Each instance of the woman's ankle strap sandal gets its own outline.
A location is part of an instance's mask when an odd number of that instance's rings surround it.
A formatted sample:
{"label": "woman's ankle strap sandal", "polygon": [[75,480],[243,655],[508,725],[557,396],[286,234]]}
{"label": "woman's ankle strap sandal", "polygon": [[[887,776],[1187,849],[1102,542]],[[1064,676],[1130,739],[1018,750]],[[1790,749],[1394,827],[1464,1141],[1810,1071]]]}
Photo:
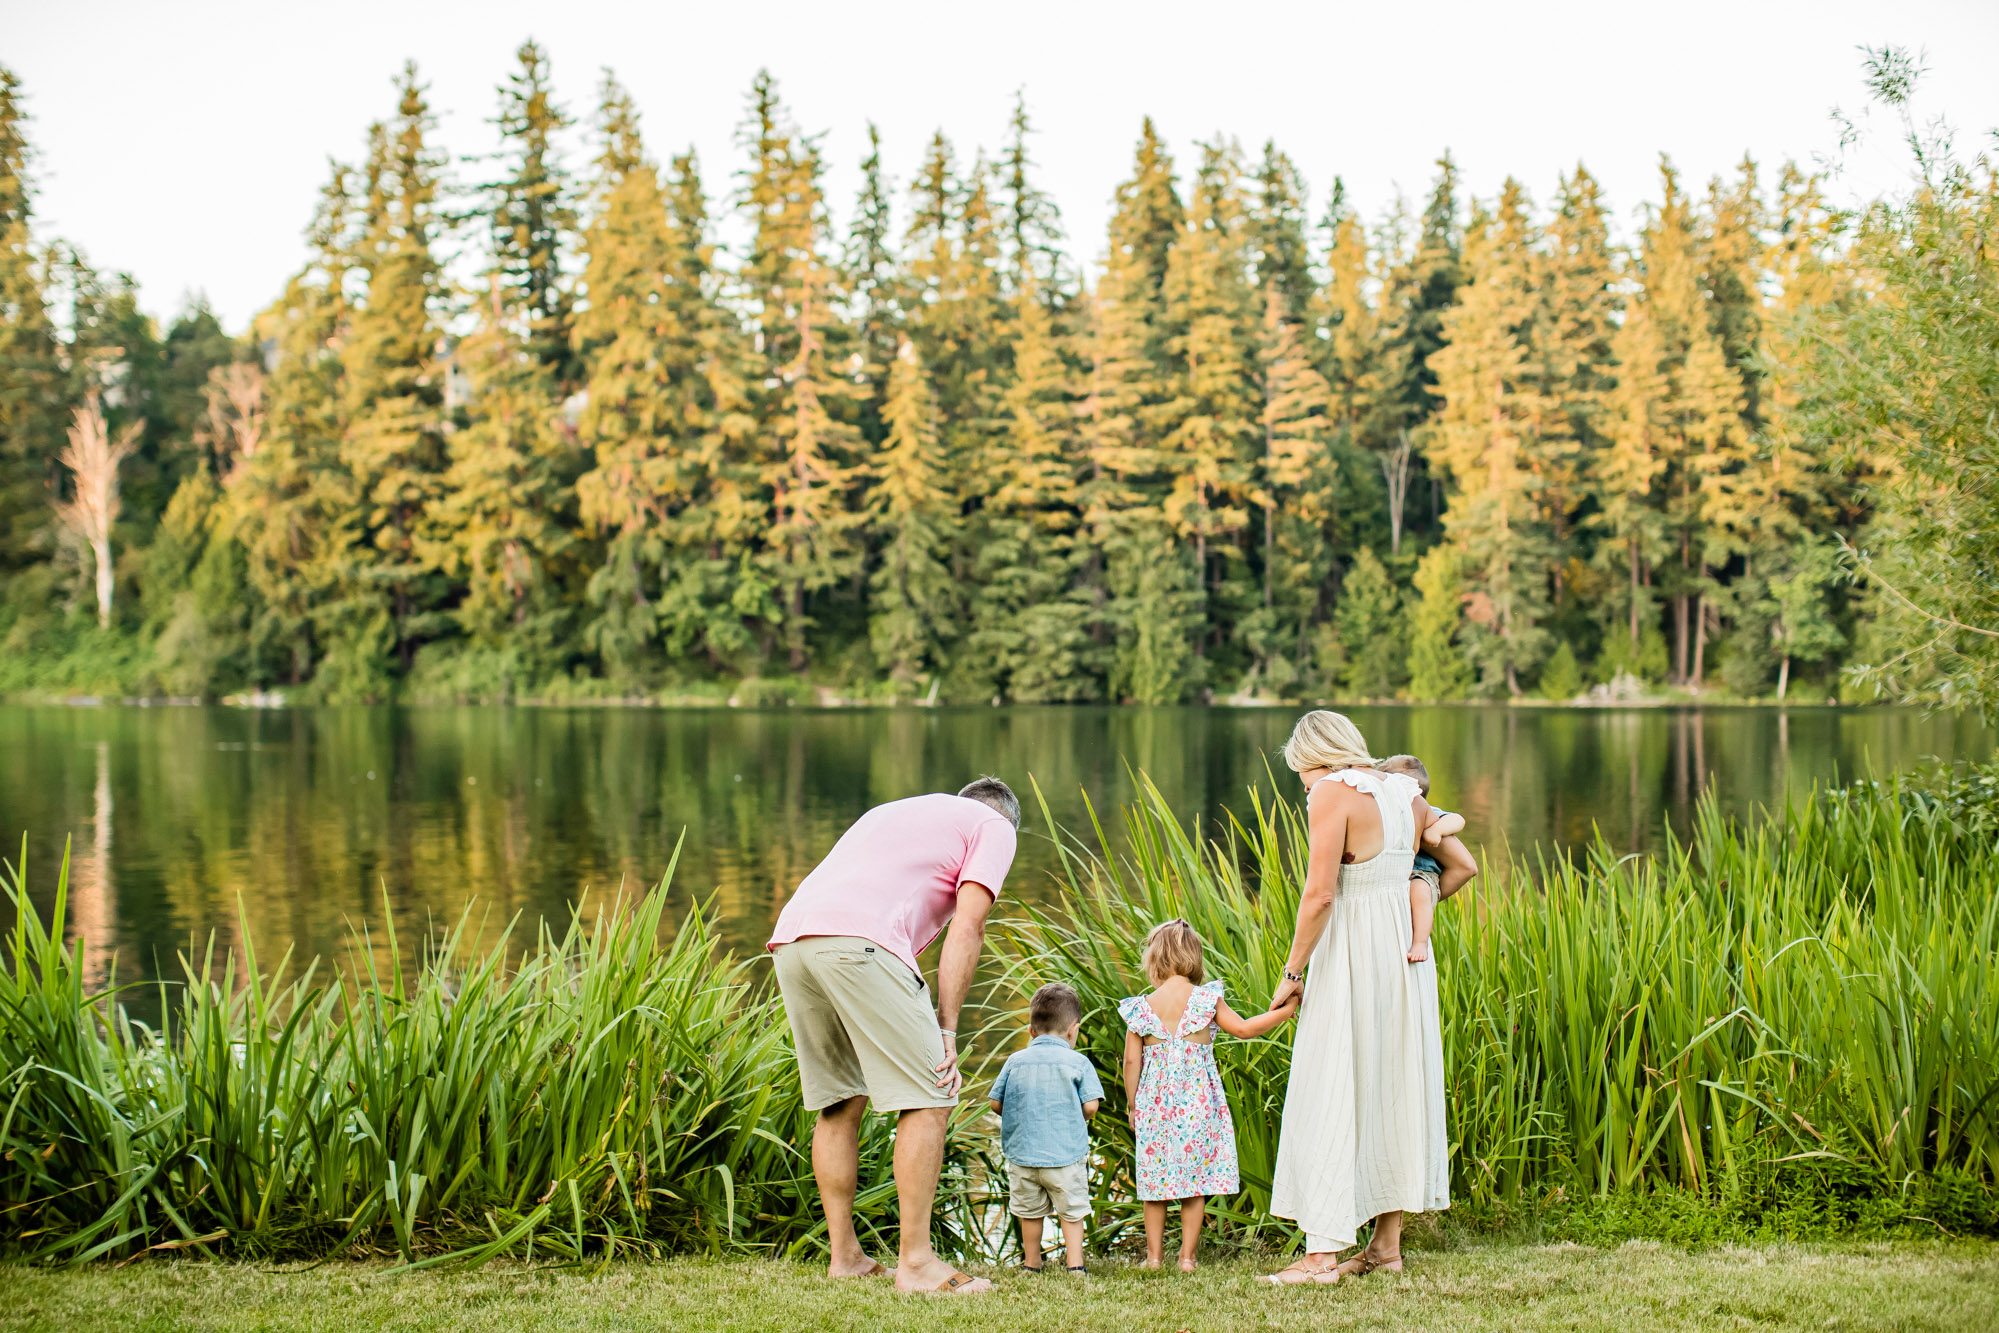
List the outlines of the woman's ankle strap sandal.
{"label": "woman's ankle strap sandal", "polygon": [[1355,1276],[1365,1276],[1388,1264],[1400,1261],[1401,1257],[1399,1254],[1378,1259],[1363,1254],[1358,1261],[1358,1266],[1355,1271]]}

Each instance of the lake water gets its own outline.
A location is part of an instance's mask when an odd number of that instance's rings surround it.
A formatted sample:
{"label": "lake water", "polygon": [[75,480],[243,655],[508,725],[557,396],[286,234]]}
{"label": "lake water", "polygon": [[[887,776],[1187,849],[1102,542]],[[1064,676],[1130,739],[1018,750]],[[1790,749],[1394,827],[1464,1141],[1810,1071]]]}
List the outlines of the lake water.
{"label": "lake water", "polygon": [[[385,899],[406,942],[476,906],[493,916],[562,917],[570,900],[656,882],[685,832],[674,892],[683,902],[714,894],[731,944],[758,945],[786,895],[853,818],[870,805],[996,773],[1025,793],[1032,777],[1063,824],[1085,829],[1083,793],[1108,813],[1133,797],[1132,769],[1150,774],[1184,817],[1213,821],[1275,767],[1287,798],[1298,791],[1277,755],[1297,710],[1054,708],[759,711],[493,708],[298,709],[0,707],[0,832],[14,861],[25,833],[31,895],[47,908],[65,838],[73,848],[71,933],[84,932],[93,969],[126,981],[178,972],[174,954],[211,934],[234,944],[239,906],[266,964],[289,944],[303,957],[343,952],[350,923],[380,922]],[[1923,762],[1987,758],[1995,737],[1975,719],[1898,709],[1561,709],[1471,707],[1351,708],[1377,753],[1414,752],[1431,766],[1436,804],[1463,812],[1487,854],[1584,844],[1596,827],[1619,850],[1655,851],[1709,787],[1726,808],[1746,813],[1811,784]],[[1008,893],[1043,894],[1053,850],[1033,812]]]}

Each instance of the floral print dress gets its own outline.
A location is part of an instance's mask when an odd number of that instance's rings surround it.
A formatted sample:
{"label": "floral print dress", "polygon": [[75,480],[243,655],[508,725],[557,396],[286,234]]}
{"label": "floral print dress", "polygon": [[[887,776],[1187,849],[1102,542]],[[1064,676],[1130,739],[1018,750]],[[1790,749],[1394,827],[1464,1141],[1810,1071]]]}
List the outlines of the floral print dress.
{"label": "floral print dress", "polygon": [[1136,1178],[1138,1198],[1151,1202],[1211,1195],[1234,1195],[1241,1188],[1232,1119],[1210,1041],[1191,1040],[1212,1025],[1224,984],[1218,980],[1192,989],[1175,1032],[1168,1032],[1144,995],[1122,999],[1118,1011],[1132,1033],[1159,1041],[1144,1048],[1138,1088],[1132,1093],[1137,1144]]}

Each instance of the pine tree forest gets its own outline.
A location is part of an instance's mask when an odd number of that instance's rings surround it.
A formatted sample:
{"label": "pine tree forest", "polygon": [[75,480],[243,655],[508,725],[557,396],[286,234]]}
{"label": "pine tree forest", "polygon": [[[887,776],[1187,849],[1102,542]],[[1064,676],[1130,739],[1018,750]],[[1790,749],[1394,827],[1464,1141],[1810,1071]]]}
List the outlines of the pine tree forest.
{"label": "pine tree forest", "polygon": [[933,138],[918,161],[887,164],[872,133],[857,199],[828,198],[823,151],[766,74],[746,94],[732,163],[679,154],[608,75],[585,108],[563,104],[544,52],[528,42],[493,94],[497,149],[467,163],[443,152],[421,74],[411,67],[308,210],[310,258],[246,330],[229,331],[198,302],[160,326],[129,282],[36,230],[28,92],[0,70],[0,689],[194,698],[277,690],[298,701],[675,699],[1080,702],[1325,699],[1854,698],[1878,600],[1845,556],[1877,520],[1873,485],[1895,462],[1825,445],[1794,328],[1868,296],[1846,225],[1809,169],[1748,160],[1714,181],[1686,180],[1663,155],[1650,199],[1608,200],[1586,168],[1469,197],[1448,154],[1435,163],[1426,197],[1359,212],[1338,180],[1307,183],[1281,146],[1216,139],[1175,151],[1143,120],[1106,236],[1073,239],[1036,179],[1033,124],[1023,101],[988,149]]}

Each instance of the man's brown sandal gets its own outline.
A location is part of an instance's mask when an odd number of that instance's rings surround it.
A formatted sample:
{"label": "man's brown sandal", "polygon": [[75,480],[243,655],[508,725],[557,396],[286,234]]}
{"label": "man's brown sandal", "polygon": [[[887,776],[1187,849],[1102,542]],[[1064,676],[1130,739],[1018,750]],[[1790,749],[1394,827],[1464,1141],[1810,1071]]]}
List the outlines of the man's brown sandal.
{"label": "man's brown sandal", "polygon": [[[962,1289],[982,1280],[960,1272],[954,1272],[951,1277],[932,1290],[930,1294],[959,1294]],[[980,1293],[966,1293],[967,1294],[984,1294]]]}

